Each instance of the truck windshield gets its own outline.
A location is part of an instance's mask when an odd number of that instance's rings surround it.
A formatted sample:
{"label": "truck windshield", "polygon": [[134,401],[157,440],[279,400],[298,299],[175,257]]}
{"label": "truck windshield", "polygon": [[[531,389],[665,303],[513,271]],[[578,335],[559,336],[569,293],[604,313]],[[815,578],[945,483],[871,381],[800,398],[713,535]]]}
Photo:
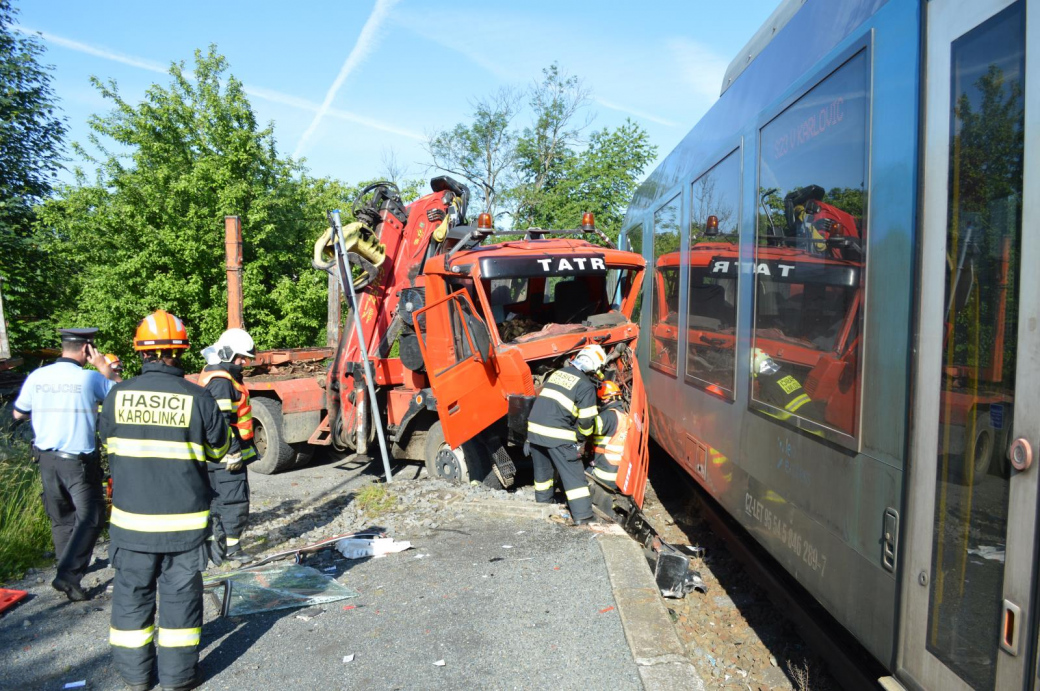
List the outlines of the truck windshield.
{"label": "truck windshield", "polygon": [[584,275],[499,276],[481,281],[502,342],[523,341],[564,332],[617,325],[628,321],[627,316],[621,312],[621,307],[632,286],[637,270],[607,267],[605,272]]}

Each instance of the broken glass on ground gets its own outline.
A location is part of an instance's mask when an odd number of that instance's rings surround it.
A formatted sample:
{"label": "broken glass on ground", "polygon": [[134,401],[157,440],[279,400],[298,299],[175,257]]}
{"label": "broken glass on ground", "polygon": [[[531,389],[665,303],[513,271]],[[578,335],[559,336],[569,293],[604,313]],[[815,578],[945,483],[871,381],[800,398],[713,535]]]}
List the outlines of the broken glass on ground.
{"label": "broken glass on ground", "polygon": [[289,608],[314,606],[357,597],[359,593],[313,568],[295,564],[269,566],[252,570],[243,570],[215,580],[227,580],[230,584],[229,600],[224,607],[227,616],[238,616]]}

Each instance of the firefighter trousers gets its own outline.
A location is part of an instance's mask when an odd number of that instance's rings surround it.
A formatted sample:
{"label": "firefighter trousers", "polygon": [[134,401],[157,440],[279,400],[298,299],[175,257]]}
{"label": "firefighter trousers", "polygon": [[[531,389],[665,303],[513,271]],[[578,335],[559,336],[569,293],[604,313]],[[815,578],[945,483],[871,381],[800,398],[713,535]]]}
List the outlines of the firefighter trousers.
{"label": "firefighter trousers", "polygon": [[[203,619],[203,592],[201,571],[206,565],[204,548],[200,547],[178,553],[148,553],[113,547],[112,561],[115,571],[111,618],[110,641],[115,667],[125,682],[129,685],[151,683],[157,645],[158,651],[158,680],[163,687],[173,687],[186,684],[194,678],[199,656],[199,648]],[[155,626],[156,600],[158,590],[158,627]]]}
{"label": "firefighter trousers", "polygon": [[[209,482],[214,495],[211,503],[211,521],[219,522],[227,541],[227,554],[231,555],[240,549],[239,541],[247,526],[249,511],[249,491],[247,471],[245,466],[235,471],[229,471],[221,464],[210,464],[217,467],[209,469]],[[214,534],[220,534],[221,530],[214,530]]]}
{"label": "firefighter trousers", "polygon": [[78,459],[65,458],[42,450],[39,457],[45,510],[50,520],[57,564],[57,573],[60,578],[79,584],[89,565],[95,544],[103,528],[105,512],[100,466],[95,456]]}
{"label": "firefighter trousers", "polygon": [[573,519],[580,520],[593,516],[591,496],[580,455],[580,444],[567,444],[555,447],[545,447],[530,443],[530,450],[533,464],[535,485],[536,501],[544,503],[551,501],[553,493],[553,468],[559,473],[569,508]]}

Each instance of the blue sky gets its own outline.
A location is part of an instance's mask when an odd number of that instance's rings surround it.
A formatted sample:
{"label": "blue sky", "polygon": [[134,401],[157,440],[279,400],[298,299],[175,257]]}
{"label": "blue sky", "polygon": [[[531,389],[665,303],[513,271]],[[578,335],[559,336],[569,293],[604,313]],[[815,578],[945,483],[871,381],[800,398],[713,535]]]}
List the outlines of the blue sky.
{"label": "blue sky", "polygon": [[[471,102],[504,86],[527,87],[540,78],[542,68],[556,61],[564,71],[582,78],[592,95],[593,128],[615,127],[629,117],[644,127],[664,157],[716,99],[728,63],[777,6],[779,0],[660,0],[656,2],[529,0],[518,4],[458,0],[446,3],[394,0],[287,3],[233,1],[172,3],[52,0],[15,0],[22,29],[41,32],[47,49],[45,61],[54,66],[54,87],[69,125],[71,140],[86,143],[88,117],[109,107],[88,82],[91,75],[116,81],[124,98],[137,102],[151,83],[168,83],[163,73],[171,61],[192,61],[194,50],[215,43],[229,61],[232,73],[245,84],[260,123],[273,122],[280,152],[304,158],[312,174],[353,182],[380,176],[391,153],[411,178],[431,175],[422,145],[428,134],[468,120]],[[517,125],[527,124],[527,114],[520,114]]]}

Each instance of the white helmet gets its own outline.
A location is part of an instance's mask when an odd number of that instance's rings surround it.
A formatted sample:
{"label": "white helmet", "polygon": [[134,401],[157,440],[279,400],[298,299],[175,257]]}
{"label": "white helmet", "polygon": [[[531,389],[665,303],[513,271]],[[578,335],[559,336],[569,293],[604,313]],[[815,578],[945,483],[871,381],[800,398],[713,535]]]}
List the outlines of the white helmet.
{"label": "white helmet", "polygon": [[250,358],[255,357],[253,338],[242,328],[233,328],[225,331],[220,337],[215,345],[216,351],[220,361],[231,362],[237,354]]}
{"label": "white helmet", "polygon": [[606,364],[607,356],[603,348],[596,344],[583,347],[574,357],[572,362],[575,367],[583,372],[593,372],[599,370]]}

